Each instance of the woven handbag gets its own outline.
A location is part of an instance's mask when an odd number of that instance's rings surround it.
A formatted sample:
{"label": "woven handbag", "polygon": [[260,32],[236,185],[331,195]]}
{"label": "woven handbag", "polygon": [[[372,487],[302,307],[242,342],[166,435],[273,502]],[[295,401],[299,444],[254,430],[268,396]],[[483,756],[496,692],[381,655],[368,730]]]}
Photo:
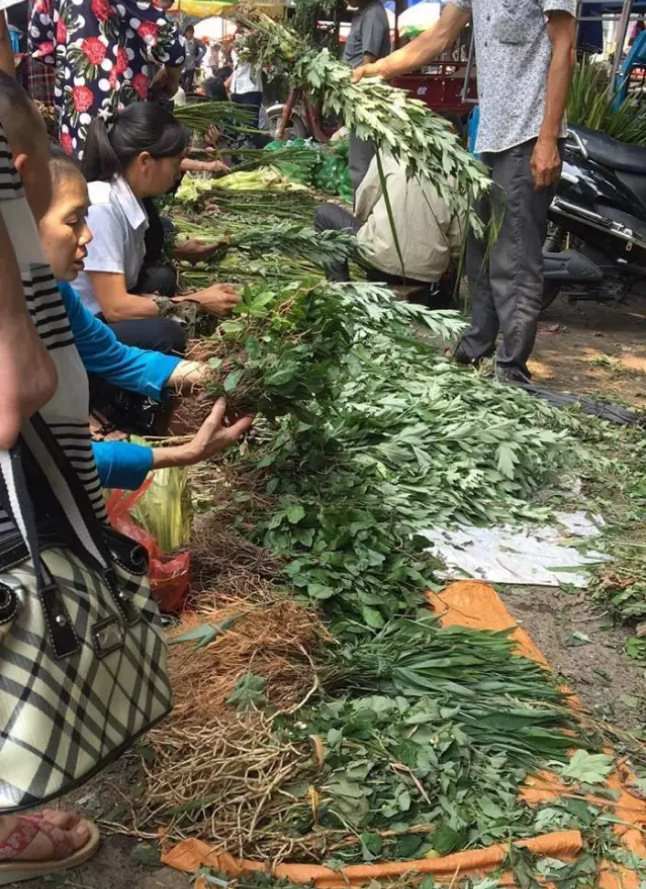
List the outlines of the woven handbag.
{"label": "woven handbag", "polygon": [[167,645],[156,604],[150,595],[147,578],[147,554],[140,545],[99,523],[87,495],[64,452],[39,414],[26,424],[16,448],[0,452],[0,504],[18,529],[0,538],[0,813],[28,809],[70,791],[115,758],[170,711],[173,702],[166,667]]}

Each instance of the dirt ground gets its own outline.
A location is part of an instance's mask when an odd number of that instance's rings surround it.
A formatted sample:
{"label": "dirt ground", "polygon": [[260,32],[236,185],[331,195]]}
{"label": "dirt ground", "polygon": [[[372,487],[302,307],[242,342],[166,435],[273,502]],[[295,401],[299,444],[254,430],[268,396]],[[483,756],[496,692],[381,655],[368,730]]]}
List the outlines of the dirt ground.
{"label": "dirt ground", "polygon": [[545,312],[540,324],[537,342],[530,365],[534,380],[542,385],[559,390],[598,395],[646,409],[646,295],[631,297],[625,304],[615,305],[586,302],[568,303],[559,299]]}
{"label": "dirt ground", "polygon": [[[646,670],[636,665],[623,651],[628,631],[613,626],[607,615],[593,608],[584,593],[570,594],[551,589],[526,589],[502,595],[511,613],[528,631],[553,666],[597,716],[630,729],[646,720]],[[600,395],[646,409],[646,297],[637,297],[620,306],[557,302],[543,317],[531,366],[536,381],[555,389]],[[51,879],[19,884],[32,889],[185,889],[191,885],[188,877],[159,867],[154,842],[139,843],[125,837],[107,836],[97,857],[82,869]],[[123,800],[115,789],[138,779],[127,760],[111,768],[76,795],[72,802],[88,817],[117,821]],[[582,645],[571,646],[572,633],[584,634],[591,641]]]}

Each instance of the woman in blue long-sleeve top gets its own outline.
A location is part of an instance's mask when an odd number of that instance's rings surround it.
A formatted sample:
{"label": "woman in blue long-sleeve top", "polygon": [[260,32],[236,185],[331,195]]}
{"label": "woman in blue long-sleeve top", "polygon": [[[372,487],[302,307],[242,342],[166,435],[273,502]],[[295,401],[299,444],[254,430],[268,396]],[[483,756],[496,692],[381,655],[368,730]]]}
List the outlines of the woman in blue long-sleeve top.
{"label": "woman in blue long-sleeve top", "polygon": [[[181,393],[205,382],[209,371],[206,365],[121,344],[108,327],[83,306],[79,297],[68,282],[74,279],[82,268],[87,245],[92,237],[86,223],[88,198],[86,182],[76,164],[65,155],[57,153],[50,161],[53,191],[50,208],[39,224],[41,242],[45,256],[59,282],[58,286],[67,312],[79,354],[86,370],[122,388],[161,400],[170,392]],[[176,447],[154,448],[123,442],[96,442],[93,447],[100,478],[105,487],[137,489],[152,468],[193,465],[234,444],[251,425],[252,417],[243,418],[228,428],[223,425],[226,402],[219,400],[208,418],[190,443]]]}

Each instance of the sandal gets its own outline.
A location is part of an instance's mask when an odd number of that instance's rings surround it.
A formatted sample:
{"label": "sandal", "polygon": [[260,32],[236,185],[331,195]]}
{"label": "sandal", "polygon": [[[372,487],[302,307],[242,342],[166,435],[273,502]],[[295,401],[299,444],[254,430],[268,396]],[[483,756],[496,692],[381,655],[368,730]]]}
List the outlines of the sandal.
{"label": "sandal", "polygon": [[[84,820],[80,822],[88,828],[89,837],[84,846],[75,851],[66,835],[64,830],[47,820],[43,813],[31,815],[17,815],[18,826],[4,841],[0,842],[0,886],[46,876],[79,866],[89,860],[98,849],[100,838],[99,830],[94,823]],[[55,857],[51,859],[32,861],[25,859],[11,860],[26,850],[39,833],[46,835],[54,847]]]}

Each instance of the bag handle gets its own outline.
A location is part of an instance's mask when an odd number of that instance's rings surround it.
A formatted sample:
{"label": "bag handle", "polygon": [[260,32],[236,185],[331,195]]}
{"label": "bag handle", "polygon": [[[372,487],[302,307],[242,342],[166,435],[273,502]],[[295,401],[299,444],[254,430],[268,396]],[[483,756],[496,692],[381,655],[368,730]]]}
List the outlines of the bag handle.
{"label": "bag handle", "polygon": [[35,571],[37,587],[40,593],[46,586],[42,562],[40,556],[35,516],[23,466],[21,450],[22,444],[20,438],[16,445],[8,451],[0,449],[0,505],[16,526],[28,550]]}
{"label": "bag handle", "polygon": [[[36,590],[42,605],[49,637],[56,659],[68,657],[80,651],[81,644],[75,632],[59,591],[40,555],[35,514],[24,469],[23,458],[24,443],[21,438],[10,451],[0,450],[0,505],[17,527],[30,555],[36,582]],[[4,594],[9,597],[9,610],[14,613],[17,606],[16,592],[7,586]]]}
{"label": "bag handle", "polygon": [[[29,551],[33,564],[46,571],[40,557],[33,507],[24,469],[25,457],[31,457],[30,465],[36,478],[38,501],[43,500],[58,524],[67,531],[66,536],[72,551],[77,553],[85,564],[102,574],[113,598],[126,623],[131,626],[139,621],[140,613],[128,597],[119,589],[118,578],[112,564],[113,560],[105,539],[102,525],[96,515],[88,495],[67,456],[42,417],[37,413],[24,425],[19,445],[10,451],[8,460],[3,451],[3,465],[10,474],[4,484],[10,489],[20,490],[21,496],[0,501],[18,527]],[[25,510],[27,510],[31,541],[28,540]]]}
{"label": "bag handle", "polygon": [[50,506],[67,528],[85,556],[83,561],[89,561],[90,566],[105,571],[111,570],[112,559],[105,541],[102,528],[88,495],[67,456],[40,414],[35,414],[23,427],[22,438],[33,458],[33,469],[38,478],[39,487],[38,493],[46,496]]}

